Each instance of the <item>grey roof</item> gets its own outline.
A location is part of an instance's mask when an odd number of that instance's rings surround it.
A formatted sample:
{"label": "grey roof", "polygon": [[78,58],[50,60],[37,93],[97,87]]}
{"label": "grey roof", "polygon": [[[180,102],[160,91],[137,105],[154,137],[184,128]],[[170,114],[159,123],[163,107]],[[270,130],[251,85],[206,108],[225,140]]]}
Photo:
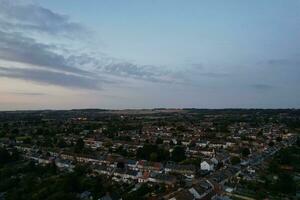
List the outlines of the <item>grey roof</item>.
{"label": "grey roof", "polygon": [[115,173],[124,174],[132,175],[133,176],[137,176],[138,172],[138,171],[126,169],[122,169],[118,168],[116,170],[115,168]]}
{"label": "grey roof", "polygon": [[155,178],[162,181],[170,181],[171,182],[176,181],[176,177],[171,175],[163,174],[157,174],[153,177]]}
{"label": "grey roof", "polygon": [[172,169],[175,170],[188,170],[195,171],[195,166],[193,165],[180,165],[171,163],[167,163],[165,167],[166,168]]}
{"label": "grey roof", "polygon": [[136,160],[132,160],[128,159],[127,161],[126,159],[126,164],[129,164],[134,165],[138,162]]}
{"label": "grey roof", "polygon": [[112,200],[112,198],[108,195],[106,195],[100,198],[98,199],[101,200]]}
{"label": "grey roof", "polygon": [[176,192],[174,195],[170,196],[174,198],[177,200],[194,200],[194,196],[186,189]]}

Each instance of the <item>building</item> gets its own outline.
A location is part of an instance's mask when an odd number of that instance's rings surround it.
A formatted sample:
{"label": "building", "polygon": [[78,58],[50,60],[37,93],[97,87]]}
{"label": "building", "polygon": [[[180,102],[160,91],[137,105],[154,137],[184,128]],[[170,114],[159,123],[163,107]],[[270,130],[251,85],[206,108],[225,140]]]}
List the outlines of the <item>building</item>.
{"label": "building", "polygon": [[201,170],[206,171],[213,171],[214,169],[214,163],[210,160],[205,160],[201,162],[200,166]]}

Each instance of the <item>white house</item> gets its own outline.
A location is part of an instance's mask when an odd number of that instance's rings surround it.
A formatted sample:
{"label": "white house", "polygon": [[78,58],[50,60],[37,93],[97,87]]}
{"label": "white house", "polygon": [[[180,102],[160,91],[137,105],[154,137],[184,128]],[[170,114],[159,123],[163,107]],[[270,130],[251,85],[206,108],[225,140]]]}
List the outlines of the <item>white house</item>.
{"label": "white house", "polygon": [[117,179],[118,177],[120,181],[121,180],[124,182],[128,182],[130,180],[134,180],[138,178],[138,172],[133,170],[117,169],[116,169],[113,174]]}
{"label": "white house", "polygon": [[208,160],[205,160],[201,162],[200,166],[201,170],[210,171],[214,170],[214,165],[212,161]]}
{"label": "white house", "polygon": [[70,162],[72,161],[66,160],[57,159],[55,160],[55,164],[58,168],[62,169],[66,169],[70,171],[71,171],[73,170],[75,166]]}

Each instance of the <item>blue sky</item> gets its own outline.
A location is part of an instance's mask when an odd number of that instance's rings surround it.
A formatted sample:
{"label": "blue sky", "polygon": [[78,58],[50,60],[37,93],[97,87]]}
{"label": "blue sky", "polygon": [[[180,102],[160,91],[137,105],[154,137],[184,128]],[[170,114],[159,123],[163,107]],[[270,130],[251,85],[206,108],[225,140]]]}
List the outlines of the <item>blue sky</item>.
{"label": "blue sky", "polygon": [[58,109],[81,108],[139,108],[172,107],[223,108],[233,107],[252,108],[275,108],[300,107],[300,93],[298,88],[300,84],[300,39],[300,0],[257,0],[247,1],[227,0],[221,1],[213,0],[189,1],[177,0],[120,1],[112,0],[108,1],[96,0],[85,1],[55,0],[28,1],[24,0],[0,0],[0,95],[0,110],[57,108]]}

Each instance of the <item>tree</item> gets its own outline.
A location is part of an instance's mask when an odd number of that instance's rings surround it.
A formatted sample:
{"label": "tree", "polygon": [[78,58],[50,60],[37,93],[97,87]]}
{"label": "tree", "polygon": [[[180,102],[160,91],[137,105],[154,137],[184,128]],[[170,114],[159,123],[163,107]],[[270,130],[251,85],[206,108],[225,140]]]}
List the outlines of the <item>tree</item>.
{"label": "tree", "polygon": [[83,165],[79,164],[81,165],[76,165],[74,169],[74,174],[77,176],[82,176],[86,174],[86,173],[90,171],[90,167],[89,169],[88,165]]}
{"label": "tree", "polygon": [[143,147],[138,149],[136,155],[137,158],[142,159],[154,161],[160,161],[167,160],[169,159],[169,155],[168,151],[163,148],[159,148],[158,145],[149,144],[145,144]]}
{"label": "tree", "polygon": [[154,152],[150,154],[150,161],[157,161],[157,153],[154,153]]}
{"label": "tree", "polygon": [[163,141],[159,136],[156,140],[156,144],[163,144]]}
{"label": "tree", "polygon": [[265,199],[267,197],[264,191],[260,188],[259,188],[255,195],[257,199]]}
{"label": "tree", "polygon": [[117,164],[117,168],[124,169],[125,167],[125,163],[123,162],[118,162]]}
{"label": "tree", "polygon": [[133,192],[127,193],[124,197],[125,200],[137,200],[144,199],[143,196],[144,196],[150,192],[151,190],[147,184],[143,184],[142,186],[141,184],[141,187]]}
{"label": "tree", "polygon": [[277,183],[276,188],[278,188],[282,193],[289,194],[295,194],[296,190],[296,185],[297,185],[295,181],[291,175],[286,173],[279,175],[279,179]]}
{"label": "tree", "polygon": [[243,148],[242,150],[242,154],[245,158],[246,157],[250,154],[250,149],[248,148]]}
{"label": "tree", "polygon": [[224,167],[224,163],[222,162],[218,162],[217,167],[216,165],[216,169],[222,169],[220,168]]}
{"label": "tree", "polygon": [[191,164],[196,166],[200,166],[202,159],[201,161],[201,157],[196,157],[198,158],[190,158],[185,160],[181,162],[181,164],[188,165],[190,165]]}
{"label": "tree", "polygon": [[24,144],[31,144],[32,142],[31,138],[30,137],[26,137],[23,141]]}
{"label": "tree", "polygon": [[9,153],[6,149],[0,148],[0,164],[4,164],[10,161],[10,157]]}
{"label": "tree", "polygon": [[64,139],[63,138],[59,139],[59,140],[57,144],[58,147],[61,148],[65,148],[67,145]]}
{"label": "tree", "polygon": [[290,149],[284,149],[280,151],[278,155],[279,161],[279,163],[285,165],[289,165],[293,162],[293,158],[292,153]]}
{"label": "tree", "polygon": [[149,144],[145,144],[141,149],[140,147],[137,151],[137,155],[136,156],[141,159],[151,160],[150,159],[151,152],[152,153],[154,153],[158,151],[158,146],[156,145]]}
{"label": "tree", "polygon": [[174,146],[174,143],[171,139],[169,143],[170,146]]}
{"label": "tree", "polygon": [[80,138],[76,141],[75,148],[75,152],[78,153],[82,152],[84,148],[84,142],[82,138]]}
{"label": "tree", "polygon": [[296,143],[298,147],[300,147],[300,137],[299,138],[298,136],[297,141]]}
{"label": "tree", "polygon": [[281,142],[282,141],[282,137],[278,136],[276,139],[277,142]]}
{"label": "tree", "polygon": [[177,140],[177,145],[182,145],[182,144],[181,140]]}
{"label": "tree", "polygon": [[182,161],[186,159],[185,153],[185,149],[181,146],[176,146],[173,150],[171,154],[171,160],[175,162],[178,162]]}
{"label": "tree", "polygon": [[230,161],[231,159],[231,164],[234,165],[239,164],[241,161],[239,157],[235,156],[231,157]]}
{"label": "tree", "polygon": [[272,159],[272,161],[270,163],[268,168],[270,172],[276,174],[277,172],[278,174],[280,170],[279,165],[276,159]]}
{"label": "tree", "polygon": [[19,133],[19,129],[15,128],[10,132],[14,135],[20,134]]}
{"label": "tree", "polygon": [[122,146],[121,146],[117,148],[116,151],[117,153],[125,157],[129,156],[128,155],[128,151]]}
{"label": "tree", "polygon": [[196,146],[196,142],[194,141],[192,141],[189,145],[190,148],[192,148]]}

